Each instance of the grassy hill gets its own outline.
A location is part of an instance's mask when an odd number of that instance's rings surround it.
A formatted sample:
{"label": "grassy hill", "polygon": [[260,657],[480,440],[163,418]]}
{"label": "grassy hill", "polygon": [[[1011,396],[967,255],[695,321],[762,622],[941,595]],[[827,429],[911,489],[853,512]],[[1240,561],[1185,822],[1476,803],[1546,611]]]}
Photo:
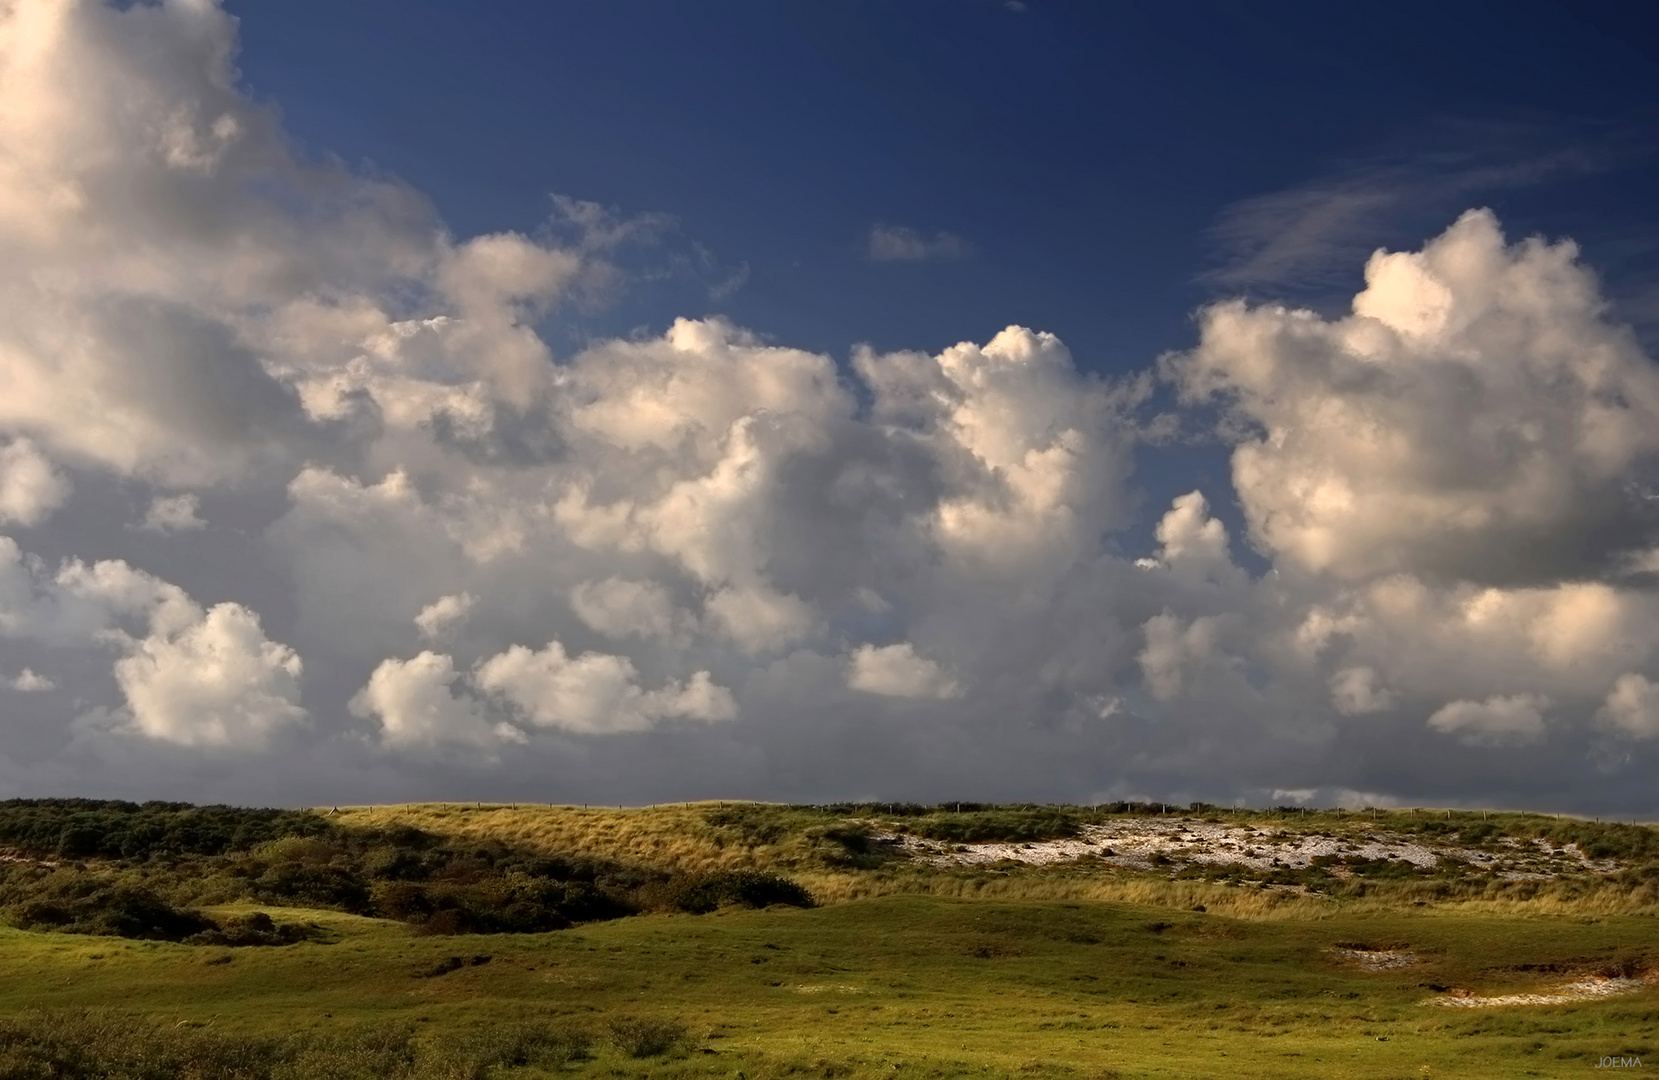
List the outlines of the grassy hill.
{"label": "grassy hill", "polygon": [[[414,827],[460,841],[497,841],[527,850],[646,862],[688,873],[753,869],[790,874],[825,904],[893,894],[1019,899],[1121,900],[1186,908],[1195,903],[1248,918],[1275,913],[1306,916],[1332,907],[1423,903],[1563,914],[1659,914],[1659,828],[1528,813],[1430,810],[1349,811],[1166,809],[1123,803],[1098,807],[861,804],[818,807],[716,802],[633,808],[557,807],[523,804],[426,804],[342,809],[327,819],[360,828]],[[1302,857],[1251,859],[1204,841],[1219,831],[1250,835],[1262,853]],[[1340,853],[1368,847],[1421,848],[1435,858],[1426,865]],[[1137,858],[1130,849],[1147,847],[1143,837],[1113,840],[1127,832],[1168,836],[1148,858]],[[971,862],[986,848],[998,859]],[[1305,854],[1324,846],[1330,855]]]}
{"label": "grassy hill", "polygon": [[[246,824],[232,808],[164,808],[134,808],[0,804],[10,928],[0,929],[0,1078],[598,1077],[1376,1077],[1572,1076],[1608,1057],[1659,1056],[1659,960],[1652,830],[1533,815],[1190,812],[1148,815],[1146,807],[793,807],[721,803],[635,809],[435,805],[342,809]],[[177,941],[121,937],[104,925],[17,929],[19,906],[46,880],[118,882],[218,928]],[[460,895],[481,918],[527,881],[588,889],[615,907],[564,908],[565,928],[486,933],[381,904],[389,890],[417,886],[436,906]],[[804,885],[815,906],[784,904],[720,884],[761,880]],[[126,853],[87,854],[91,830],[126,837]],[[291,941],[237,942],[285,925],[303,931]],[[1499,995],[1530,995],[1543,1003],[1476,1007]]]}

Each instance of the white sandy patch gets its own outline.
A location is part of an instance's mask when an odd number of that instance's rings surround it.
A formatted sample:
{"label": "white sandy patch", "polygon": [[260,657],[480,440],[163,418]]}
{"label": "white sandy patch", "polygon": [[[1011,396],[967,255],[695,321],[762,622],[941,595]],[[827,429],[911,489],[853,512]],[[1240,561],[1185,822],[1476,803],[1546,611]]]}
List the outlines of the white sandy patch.
{"label": "white sandy patch", "polygon": [[21,863],[56,868],[61,862],[11,850],[0,851],[0,862],[9,863]]}
{"label": "white sandy patch", "polygon": [[1022,843],[983,843],[955,844],[896,833],[877,833],[872,839],[892,845],[916,861],[939,867],[985,865],[1007,860],[1039,866],[1094,856],[1127,869],[1150,870],[1169,864],[1238,865],[1253,871],[1306,868],[1320,855],[1371,860],[1403,860],[1425,870],[1437,866],[1443,858],[1456,858],[1478,869],[1495,869],[1505,878],[1550,877],[1564,870],[1603,870],[1617,867],[1588,859],[1573,845],[1554,849],[1541,840],[1529,845],[1508,842],[1501,853],[1447,845],[1434,846],[1397,834],[1377,833],[1354,837],[1181,818],[1126,818],[1104,824],[1083,826],[1080,837]]}
{"label": "white sandy patch", "polygon": [[1645,988],[1644,980],[1637,978],[1610,978],[1590,976],[1562,986],[1556,992],[1539,994],[1515,994],[1484,997],[1476,996],[1450,996],[1431,999],[1423,1004],[1457,1008],[1478,1008],[1517,1005],[1556,1005],[1577,1001],[1632,993]]}
{"label": "white sandy patch", "polygon": [[1334,948],[1333,952],[1353,962],[1366,971],[1381,971],[1396,970],[1416,964],[1419,959],[1417,955],[1409,951],[1401,950],[1367,950],[1344,948]]}

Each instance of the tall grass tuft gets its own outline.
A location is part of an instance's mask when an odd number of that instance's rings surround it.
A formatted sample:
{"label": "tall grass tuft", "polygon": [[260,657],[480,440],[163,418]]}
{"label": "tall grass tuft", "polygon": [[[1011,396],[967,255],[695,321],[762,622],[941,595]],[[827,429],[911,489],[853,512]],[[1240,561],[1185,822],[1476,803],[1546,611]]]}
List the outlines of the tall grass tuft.
{"label": "tall grass tuft", "polygon": [[615,1018],[607,1026],[609,1041],[619,1052],[636,1059],[663,1055],[687,1045],[691,1039],[685,1024],[672,1020],[641,1018]]}
{"label": "tall grass tuft", "polygon": [[390,1024],[280,1038],[220,1033],[188,1026],[170,1027],[108,1011],[84,1010],[31,1013],[0,1021],[0,1080],[484,1080],[497,1068],[556,1068],[587,1056],[593,1039],[584,1031],[537,1025],[486,1028],[465,1035],[417,1041],[409,1025]]}

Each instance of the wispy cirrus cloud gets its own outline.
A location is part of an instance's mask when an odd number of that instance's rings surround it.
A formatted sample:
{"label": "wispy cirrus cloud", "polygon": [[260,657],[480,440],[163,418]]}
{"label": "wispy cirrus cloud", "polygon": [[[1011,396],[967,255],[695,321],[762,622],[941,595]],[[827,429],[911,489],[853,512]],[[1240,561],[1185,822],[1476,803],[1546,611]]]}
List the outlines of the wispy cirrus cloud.
{"label": "wispy cirrus cloud", "polygon": [[964,258],[971,254],[972,248],[968,241],[959,235],[945,231],[939,231],[930,236],[912,227],[878,224],[871,229],[868,239],[868,256],[874,262],[917,262],[935,260]]}
{"label": "wispy cirrus cloud", "polygon": [[1228,207],[1207,232],[1215,264],[1200,276],[1202,281],[1231,290],[1259,288],[1319,290],[1348,282],[1353,270],[1377,247],[1417,241],[1422,231],[1490,193],[1558,182],[1611,169],[1632,153],[1629,140],[1610,124],[1446,119],[1394,144],[1332,163],[1326,171],[1302,184],[1244,199]]}

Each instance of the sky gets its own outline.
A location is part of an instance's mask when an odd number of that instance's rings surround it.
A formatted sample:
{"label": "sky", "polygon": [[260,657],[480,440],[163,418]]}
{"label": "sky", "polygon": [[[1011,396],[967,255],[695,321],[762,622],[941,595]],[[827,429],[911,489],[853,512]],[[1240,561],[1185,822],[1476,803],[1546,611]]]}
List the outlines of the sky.
{"label": "sky", "polygon": [[289,805],[447,799],[633,804],[711,798],[1504,806],[1659,817],[1659,209],[1659,11],[1601,2],[1106,5],[1045,0],[520,3],[0,0],[0,796],[76,795]]}

